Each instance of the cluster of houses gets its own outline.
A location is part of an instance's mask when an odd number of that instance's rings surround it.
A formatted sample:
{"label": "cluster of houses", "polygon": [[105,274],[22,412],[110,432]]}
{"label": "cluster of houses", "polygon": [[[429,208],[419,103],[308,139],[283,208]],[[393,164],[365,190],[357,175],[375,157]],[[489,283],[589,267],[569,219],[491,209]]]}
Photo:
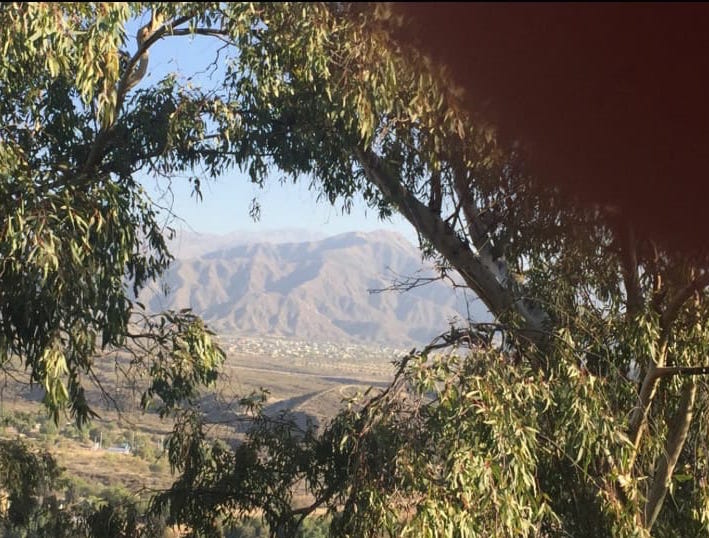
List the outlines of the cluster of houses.
{"label": "cluster of houses", "polygon": [[376,344],[367,344],[307,341],[277,337],[255,337],[220,335],[220,341],[229,355],[242,355],[294,358],[316,357],[327,358],[333,361],[341,360],[346,362],[361,360],[365,357],[367,361],[381,361],[386,362],[405,354],[407,350]]}

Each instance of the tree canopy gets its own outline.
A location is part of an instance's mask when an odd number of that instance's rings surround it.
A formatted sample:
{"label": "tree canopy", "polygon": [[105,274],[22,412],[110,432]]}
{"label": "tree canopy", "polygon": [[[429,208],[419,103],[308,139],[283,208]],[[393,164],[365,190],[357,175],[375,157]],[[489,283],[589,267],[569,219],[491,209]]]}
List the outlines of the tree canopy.
{"label": "tree canopy", "polygon": [[[461,96],[447,70],[393,37],[405,21],[381,4],[134,3],[130,4],[3,4],[0,10],[0,196],[3,220],[0,236],[0,356],[5,364],[22,360],[34,382],[45,386],[47,407],[57,416],[67,406],[79,422],[91,416],[83,391],[96,360],[115,350],[127,351],[150,380],[143,404],[157,400],[163,415],[175,415],[175,429],[168,444],[170,461],[178,476],[172,489],[154,498],[152,509],[200,535],[217,535],[222,522],[261,511],[274,536],[293,536],[304,518],[322,508],[331,515],[331,532],[338,536],[603,536],[694,535],[709,531],[706,437],[707,284],[706,259],[682,259],[647,240],[636,239],[632,225],[610,207],[585,209],[529,175],[519,148],[498,143],[494,128],[461,107]],[[433,345],[403,358],[391,387],[349,403],[325,429],[300,431],[286,416],[274,420],[260,413],[260,395],[245,396],[240,405],[253,423],[245,441],[235,448],[208,437],[195,402],[199,385],[213,381],[223,355],[202,322],[188,311],[149,316],[134,298],[140,289],[163,273],[171,259],[157,210],[137,179],[139,174],[171,178],[180,173],[192,174],[194,186],[238,167],[260,186],[277,173],[309,183],[331,202],[347,206],[358,192],[384,217],[396,210],[417,229],[423,253],[435,259],[443,276],[456,272],[495,315],[495,323],[451,329]],[[170,75],[150,86],[143,82],[152,49],[197,34],[223,43],[216,59],[224,74],[203,88]],[[295,488],[304,488],[314,501],[304,508],[291,505]],[[135,41],[125,32],[128,21],[146,20]]]}

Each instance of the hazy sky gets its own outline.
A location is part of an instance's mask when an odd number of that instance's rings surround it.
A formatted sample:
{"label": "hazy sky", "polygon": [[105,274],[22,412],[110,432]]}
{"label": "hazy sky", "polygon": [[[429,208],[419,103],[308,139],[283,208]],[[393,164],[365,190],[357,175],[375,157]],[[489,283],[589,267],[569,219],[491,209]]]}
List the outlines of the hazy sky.
{"label": "hazy sky", "polygon": [[[360,200],[353,208],[350,214],[342,214],[341,208],[324,201],[316,202],[316,193],[307,191],[306,183],[280,185],[276,179],[262,189],[256,187],[237,171],[214,182],[202,183],[203,201],[197,201],[191,194],[191,187],[186,180],[173,180],[172,194],[160,198],[152,180],[145,180],[146,187],[161,205],[168,207],[181,219],[174,222],[175,227],[208,233],[224,233],[236,230],[249,230],[291,228],[301,228],[319,230],[329,235],[349,231],[368,231],[383,229],[398,231],[411,240],[416,240],[412,226],[398,215],[387,221],[383,221]],[[261,209],[260,221],[254,222],[248,213],[253,197],[258,198]]]}
{"label": "hazy sky", "polygon": [[[307,191],[307,180],[296,184],[280,185],[276,176],[262,189],[250,183],[246,176],[236,170],[215,181],[203,180],[202,185],[203,201],[197,201],[191,194],[191,187],[184,178],[173,178],[172,194],[159,199],[163,205],[170,206],[173,212],[185,222],[174,222],[176,228],[185,228],[207,233],[224,233],[236,230],[276,229],[293,227],[319,230],[327,234],[339,233],[349,231],[369,231],[379,229],[396,230],[414,242],[416,236],[410,224],[397,215],[390,221],[380,221],[375,211],[369,210],[361,199],[357,201],[349,215],[343,215],[340,207],[333,207],[326,201],[316,202],[317,193]],[[194,38],[178,37],[162,39],[151,48],[148,73],[142,84],[153,83],[172,72],[177,72],[185,76],[204,71],[221,44],[217,39],[198,36]],[[159,193],[164,190],[165,184],[156,185],[154,180],[146,179],[143,184],[155,199],[160,198]],[[258,199],[261,207],[261,219],[255,223],[249,215],[249,207],[254,196]],[[139,25],[129,26],[129,44],[131,52],[135,50],[134,35]],[[210,85],[207,74],[193,77],[193,82]]]}

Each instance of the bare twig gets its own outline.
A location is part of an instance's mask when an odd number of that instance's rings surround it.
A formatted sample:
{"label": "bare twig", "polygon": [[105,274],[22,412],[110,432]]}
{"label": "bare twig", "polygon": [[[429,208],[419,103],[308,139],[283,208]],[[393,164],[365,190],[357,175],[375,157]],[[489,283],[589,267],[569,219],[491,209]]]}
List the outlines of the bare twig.
{"label": "bare twig", "polygon": [[[394,276],[391,285],[384,288],[374,288],[368,289],[368,293],[373,294],[379,294],[392,291],[403,293],[418,288],[438,282],[445,281],[453,288],[463,288],[467,290],[468,286],[458,283],[449,275],[445,272],[436,276],[402,275],[388,268],[389,272]],[[422,271],[418,271],[420,274]]]}

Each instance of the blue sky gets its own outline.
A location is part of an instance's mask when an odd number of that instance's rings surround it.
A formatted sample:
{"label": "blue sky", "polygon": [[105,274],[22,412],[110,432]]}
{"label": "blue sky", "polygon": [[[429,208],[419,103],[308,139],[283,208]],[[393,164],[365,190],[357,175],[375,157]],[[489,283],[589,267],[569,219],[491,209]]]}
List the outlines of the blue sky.
{"label": "blue sky", "polygon": [[[329,235],[351,231],[370,231],[380,229],[398,231],[414,242],[416,237],[413,227],[398,215],[387,221],[380,220],[375,211],[369,209],[361,199],[355,201],[350,214],[343,214],[340,207],[331,205],[326,201],[316,201],[317,193],[308,191],[307,180],[294,184],[280,184],[276,176],[262,189],[252,184],[244,174],[235,170],[214,181],[202,180],[203,201],[197,201],[191,194],[191,187],[184,178],[175,178],[172,183],[172,195],[160,196],[166,184],[156,184],[154,180],[146,178],[144,182],[145,187],[154,199],[167,206],[181,219],[172,224],[177,228],[191,229],[198,232],[222,234],[238,230],[256,231],[289,228],[302,228],[321,231]],[[162,39],[151,48],[148,73],[142,84],[151,84],[174,71],[186,76],[202,72],[214,57],[221,43],[217,39],[198,36],[194,38],[178,37]],[[252,198],[257,198],[261,208],[260,221],[254,222],[248,214]],[[134,34],[140,26],[138,22],[128,27],[130,50],[135,50]],[[208,76],[193,77],[193,82],[209,85]]]}
{"label": "blue sky", "polygon": [[[350,214],[343,214],[338,206],[333,206],[325,201],[316,202],[316,193],[307,191],[306,183],[280,185],[275,178],[262,189],[251,184],[246,177],[236,171],[213,182],[202,183],[203,201],[197,201],[191,194],[191,186],[184,180],[174,180],[171,195],[160,197],[160,189],[154,186],[153,180],[145,180],[145,187],[161,205],[169,206],[179,219],[175,221],[174,226],[199,232],[220,234],[238,230],[256,231],[260,229],[269,230],[287,228],[302,228],[322,231],[328,235],[350,231],[369,231],[384,229],[397,231],[415,242],[415,234],[410,224],[397,215],[388,221],[381,221],[373,210],[368,209],[362,199],[356,202]],[[249,215],[250,202],[256,196],[261,207],[260,219],[256,223]]]}

